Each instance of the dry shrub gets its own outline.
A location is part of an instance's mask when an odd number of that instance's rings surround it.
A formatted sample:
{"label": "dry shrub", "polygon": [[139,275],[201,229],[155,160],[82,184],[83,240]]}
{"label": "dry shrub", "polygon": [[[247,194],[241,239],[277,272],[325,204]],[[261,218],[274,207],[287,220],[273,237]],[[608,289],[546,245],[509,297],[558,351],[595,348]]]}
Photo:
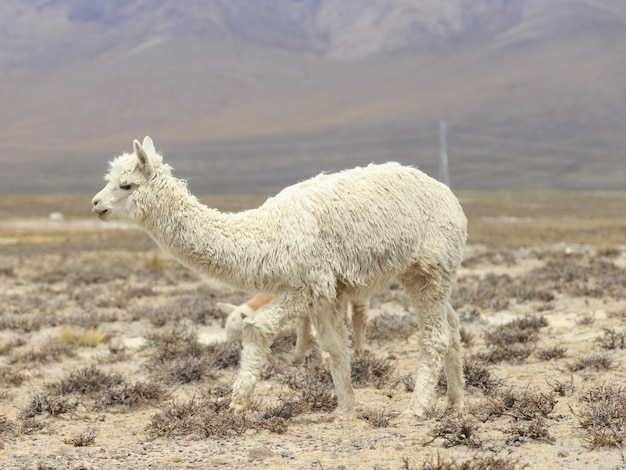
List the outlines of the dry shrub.
{"label": "dry shrub", "polygon": [[25,306],[20,307],[20,312],[13,314],[9,314],[0,316],[0,329],[13,330],[25,333],[31,333],[40,329],[44,326],[56,326],[57,318],[51,313],[41,312],[37,309],[35,309],[36,313],[32,313],[33,309]]}
{"label": "dry shrub", "polygon": [[535,348],[535,344],[538,339],[538,330],[548,325],[547,320],[542,316],[527,315],[522,318],[517,319],[497,327],[492,330],[485,333],[485,340],[487,345],[492,347],[487,353],[478,353],[478,358],[489,363],[495,363],[506,360],[509,361],[522,361],[531,355]]}
{"label": "dry shrub", "polygon": [[584,440],[591,449],[602,447],[622,447],[626,442],[626,387],[610,384],[601,384],[593,386],[581,394],[580,399],[583,403],[582,408],[578,415],[579,423],[585,433]]}
{"label": "dry shrub", "polygon": [[240,359],[241,349],[241,345],[237,342],[228,343],[226,342],[216,342],[206,346],[206,350],[207,360],[211,369],[225,369],[238,367]]}
{"label": "dry shrub", "polygon": [[538,333],[539,329],[548,326],[548,323],[544,316],[526,315],[522,318],[513,320],[497,327],[492,331],[487,332],[485,338],[487,345],[492,346],[504,346],[517,343],[523,344],[536,342],[538,338]]}
{"label": "dry shrub", "polygon": [[54,383],[47,386],[47,388],[56,394],[62,396],[73,393],[77,393],[83,395],[88,395],[108,390],[114,387],[122,385],[124,382],[122,375],[117,373],[107,373],[92,365],[71,371],[67,376]]}
{"label": "dry shrub", "polygon": [[51,362],[55,362],[59,361],[64,357],[75,357],[76,354],[72,345],[66,344],[61,344],[55,341],[50,341],[38,349],[32,349],[21,352],[17,352],[10,357],[10,363],[25,365],[29,367],[33,367],[33,365],[47,364]]}
{"label": "dry shrub", "polygon": [[592,369],[597,371],[608,370],[614,367],[615,363],[614,359],[605,353],[595,353],[591,355],[579,357],[572,361],[567,362],[565,366],[569,372],[579,372],[585,370]]}
{"label": "dry shrub", "polygon": [[569,382],[561,382],[555,379],[554,383],[546,380],[546,382],[551,388],[553,392],[562,397],[570,395],[575,389],[573,377],[570,377]]}
{"label": "dry shrub", "polygon": [[476,357],[486,362],[492,364],[498,363],[503,361],[516,362],[520,362],[528,358],[533,352],[536,347],[532,344],[517,344],[509,344],[502,346],[495,346],[486,353],[479,353]]}
{"label": "dry shrub", "polygon": [[520,392],[510,389],[500,389],[491,395],[486,397],[479,405],[472,407],[470,412],[482,422],[486,422],[492,418],[506,416],[513,418],[515,420],[524,420],[529,421],[538,418],[548,418],[553,411],[558,401],[553,394],[547,394],[533,390],[525,390]]}
{"label": "dry shrub", "polygon": [[626,349],[626,330],[619,331],[613,328],[609,328],[604,330],[604,335],[596,340],[599,344],[601,348],[609,350]]}
{"label": "dry shrub", "polygon": [[170,398],[170,393],[164,386],[155,381],[145,382],[138,381],[133,384],[125,382],[107,389],[99,400],[99,406],[103,407],[118,406],[123,406],[129,408],[134,408],[148,403],[154,404]]}
{"label": "dry shrub", "polygon": [[32,418],[23,419],[21,425],[19,426],[18,433],[26,435],[32,435],[49,427],[48,423],[43,422],[39,420]]}
{"label": "dry shrub", "polygon": [[75,410],[79,404],[79,400],[64,397],[35,394],[29,404],[18,413],[18,417],[21,419],[28,419],[46,413],[52,416],[57,416]]}
{"label": "dry shrub", "polygon": [[391,377],[395,371],[397,359],[391,355],[385,358],[378,358],[368,351],[354,357],[351,363],[351,379],[355,387],[364,387],[371,386],[380,389],[391,382]]}
{"label": "dry shrub", "polygon": [[530,282],[545,286],[550,289],[576,297],[588,296],[597,298],[610,297],[621,299],[626,298],[626,269],[620,267],[604,258],[595,256],[565,256],[557,257],[553,255],[544,266],[534,269],[522,281]]}
{"label": "dry shrub", "polygon": [[491,373],[487,367],[478,361],[476,361],[472,358],[466,358],[464,361],[463,368],[466,385],[476,388],[487,394],[494,392],[497,388],[501,386],[502,381],[498,379],[494,379],[491,375]]}
{"label": "dry shrub", "polygon": [[[466,387],[473,387],[479,389],[485,394],[489,394],[493,392],[502,385],[502,381],[498,379],[493,378],[487,366],[481,361],[479,361],[472,357],[466,357],[463,362],[463,373]],[[445,375],[442,370],[439,376],[437,388],[439,394],[445,394],[447,387],[447,380]],[[410,381],[414,384],[414,379],[412,375],[401,377],[401,384]],[[415,385],[411,385],[411,390],[406,391],[413,391]]]}
{"label": "dry shrub", "polygon": [[183,326],[177,326],[165,332],[161,333],[157,332],[147,336],[148,344],[153,347],[155,351],[150,361],[154,365],[163,364],[179,358],[193,357],[198,358],[202,356],[205,348],[198,341],[197,334],[192,330]]}
{"label": "dry shrub", "polygon": [[197,432],[197,416],[203,411],[202,404],[193,400],[180,402],[174,401],[171,405],[152,416],[151,421],[146,428],[147,432],[154,437],[172,437],[189,435]]}
{"label": "dry shrub", "polygon": [[[514,461],[504,458],[495,456],[483,457],[474,457],[473,459],[460,462],[454,460],[450,461],[442,460],[438,454],[436,460],[432,459],[428,462],[424,462],[419,468],[421,470],[519,470],[521,467],[518,461]],[[405,470],[411,470],[407,460],[405,460]]]}
{"label": "dry shrub", "polygon": [[474,276],[466,277],[460,282],[458,292],[453,292],[452,301],[455,308],[467,305],[473,305],[479,308],[497,311],[503,310],[509,307],[511,298],[520,303],[534,301],[548,302],[554,300],[554,294],[549,290],[545,289],[542,285],[529,282],[523,282],[506,274],[498,275],[489,272],[485,277],[481,278]]}
{"label": "dry shrub", "polygon": [[535,418],[527,421],[514,421],[507,433],[513,436],[507,440],[507,443],[512,444],[522,441],[537,440],[550,443],[554,442],[556,440],[550,436],[545,419],[537,415]]}
{"label": "dry shrub", "polygon": [[334,410],[337,405],[337,399],[334,393],[332,378],[330,373],[327,368],[317,361],[309,360],[304,370],[293,368],[289,369],[283,374],[279,376],[278,380],[289,387],[293,393],[289,396],[303,405],[303,411],[309,411],[314,412],[318,411],[327,412]]}
{"label": "dry shrub", "polygon": [[148,342],[154,349],[154,353],[148,363],[148,368],[158,374],[169,382],[189,383],[207,377],[212,377],[212,373],[206,353],[206,347],[198,342],[196,333],[188,328],[176,327],[164,333],[154,333],[148,337]]}
{"label": "dry shrub", "polygon": [[5,434],[14,432],[16,429],[16,424],[5,416],[6,415],[0,415],[0,436],[4,435]]}
{"label": "dry shrub", "polygon": [[546,348],[537,350],[537,357],[544,361],[549,361],[555,359],[560,359],[566,356],[567,349],[558,345],[550,347]]}
{"label": "dry shrub", "polygon": [[418,327],[416,315],[397,315],[386,313],[376,317],[370,321],[367,332],[367,340],[373,342],[384,342],[401,340],[405,341],[417,331]]}
{"label": "dry shrub", "polygon": [[253,404],[245,413],[236,413],[229,409],[230,397],[215,396],[210,393],[199,400],[193,399],[187,402],[174,402],[168,407],[163,409],[152,417],[150,424],[145,428],[151,436],[174,437],[193,435],[214,438],[221,438],[242,434],[249,430],[267,430],[281,434],[287,430],[288,422],[291,417],[301,412],[302,408],[298,401],[283,400],[277,405],[265,410],[258,410],[258,405]]}
{"label": "dry shrub", "polygon": [[478,448],[483,445],[477,436],[476,424],[473,420],[455,413],[450,415],[445,415],[433,429],[430,433],[430,439],[424,442],[424,445],[430,444],[439,438],[443,439],[443,443],[444,447],[453,447],[463,445],[472,448]]}
{"label": "dry shrub", "polygon": [[452,292],[451,303],[453,308],[457,309],[471,305],[483,309],[487,309],[498,311],[505,309],[510,305],[510,296],[509,292],[513,282],[511,277],[507,275],[497,275],[489,273],[482,279],[478,279],[473,276],[459,279],[459,285],[457,289]]}
{"label": "dry shrub", "polygon": [[3,343],[0,347],[0,355],[6,355],[13,351],[14,349],[25,345],[28,342],[23,338],[18,338],[16,339],[12,339]]}
{"label": "dry shrub", "polygon": [[591,325],[596,322],[594,321],[596,320],[595,315],[593,312],[588,312],[577,315],[576,322],[577,325],[582,326],[587,326]]}
{"label": "dry shrub", "polygon": [[140,305],[136,306],[131,314],[131,318],[147,318],[154,326],[161,327],[169,323],[173,323],[179,322],[184,319],[190,321],[194,324],[210,324],[223,321],[225,316],[219,309],[214,306],[214,302],[207,301],[207,297],[215,297],[215,293],[204,292],[196,294],[186,294],[179,296],[165,304],[154,307],[150,306]]}
{"label": "dry shrub", "polygon": [[63,443],[76,447],[82,447],[89,446],[95,443],[95,438],[97,437],[97,433],[93,430],[89,430],[75,436],[64,439]]}
{"label": "dry shrub", "polygon": [[9,385],[14,386],[18,386],[22,384],[26,378],[24,374],[19,371],[14,370],[8,367],[2,367],[0,370],[0,382],[4,387]]}
{"label": "dry shrub", "polygon": [[381,409],[382,410],[369,410],[363,411],[358,413],[357,417],[367,422],[376,428],[389,427],[391,419],[392,419],[397,415],[391,415],[387,414],[385,410]]}

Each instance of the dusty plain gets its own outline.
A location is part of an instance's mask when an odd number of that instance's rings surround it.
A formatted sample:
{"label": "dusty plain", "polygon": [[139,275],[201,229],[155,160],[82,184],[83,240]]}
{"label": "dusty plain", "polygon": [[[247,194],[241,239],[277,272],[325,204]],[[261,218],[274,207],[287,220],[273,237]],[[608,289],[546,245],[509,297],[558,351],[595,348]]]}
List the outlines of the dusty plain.
{"label": "dusty plain", "polygon": [[[354,417],[338,419],[332,413],[334,397],[326,368],[315,349],[301,366],[291,364],[292,327],[279,336],[256,390],[257,398],[251,410],[241,417],[227,413],[228,393],[237,369],[239,347],[224,343],[223,314],[215,307],[218,301],[243,302],[249,295],[182,267],[160,251],[144,233],[123,224],[103,225],[90,216],[89,195],[0,195],[0,467],[10,469],[208,468],[329,469],[626,469],[626,194],[621,192],[463,193],[459,196],[470,220],[470,241],[452,301],[462,320],[467,391],[466,408],[462,413],[445,412],[444,377],[435,403],[425,419],[406,419],[398,416],[408,403],[417,353],[415,313],[399,288],[393,285],[372,299],[366,354],[353,358],[352,372],[360,407]],[[224,210],[242,210],[262,202],[255,196],[205,196],[204,202]]]}

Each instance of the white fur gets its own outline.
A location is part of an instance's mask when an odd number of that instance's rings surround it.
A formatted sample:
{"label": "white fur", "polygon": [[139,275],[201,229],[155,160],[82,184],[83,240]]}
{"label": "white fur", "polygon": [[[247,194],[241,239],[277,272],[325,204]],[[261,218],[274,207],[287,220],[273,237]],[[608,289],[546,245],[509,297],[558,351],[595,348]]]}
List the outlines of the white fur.
{"label": "white fur", "polygon": [[[228,303],[218,303],[217,306],[222,312],[228,315],[225,326],[227,341],[232,342],[242,342],[243,319],[255,314],[259,309],[264,307],[272,299],[270,297],[259,295],[240,305],[235,305]],[[353,334],[352,341],[355,352],[362,352],[364,347],[366,329],[368,324],[368,303],[359,301],[351,303],[352,309],[350,317],[353,328]],[[297,336],[294,357],[294,363],[301,363],[310,346],[311,326],[309,317],[300,315],[297,320],[297,327],[296,332]],[[346,321],[348,318],[348,313],[346,310],[345,315]]]}
{"label": "white fur", "polygon": [[467,221],[458,201],[447,187],[414,168],[392,163],[357,168],[333,174],[323,174],[285,189],[258,208],[238,213],[223,213],[205,206],[189,193],[185,182],[173,177],[148,136],[141,144],[134,140],[134,152],[121,155],[111,162],[106,187],[93,198],[93,209],[102,220],[120,218],[136,222],[165,250],[193,269],[212,275],[243,290],[276,295],[273,301],[243,322],[241,366],[233,387],[231,406],[239,411],[248,404],[275,335],[285,322],[300,315],[309,317],[318,335],[321,349],[329,353],[331,372],[338,400],[338,413],[352,412],[355,400],[351,381],[344,312],[347,301],[366,300],[394,279],[399,281],[414,304],[418,315],[420,351],[418,357],[415,389],[409,404],[409,413],[420,413],[430,403],[442,364],[447,377],[449,405],[463,407],[463,380],[458,317],[448,301],[467,237]]}

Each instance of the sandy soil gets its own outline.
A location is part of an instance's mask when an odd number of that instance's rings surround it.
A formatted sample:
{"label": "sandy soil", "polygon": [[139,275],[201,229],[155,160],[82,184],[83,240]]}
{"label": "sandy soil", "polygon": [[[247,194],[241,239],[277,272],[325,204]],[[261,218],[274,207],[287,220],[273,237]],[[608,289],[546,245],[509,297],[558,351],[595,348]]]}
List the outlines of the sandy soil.
{"label": "sandy soil", "polygon": [[[626,459],[620,447],[591,447],[587,431],[581,425],[585,392],[600,384],[626,385],[626,353],[623,346],[606,347],[606,331],[626,332],[625,250],[601,253],[589,247],[552,246],[539,249],[496,251],[470,245],[454,299],[466,333],[465,357],[484,366],[500,391],[541,394],[554,400],[554,407],[539,420],[544,433],[519,432],[524,420],[509,413],[482,421],[479,414],[493,396],[474,384],[467,384],[467,409],[454,420],[468,420],[473,440],[446,439],[445,433],[435,434],[444,419],[444,396],[440,393],[429,418],[417,419],[395,418],[406,406],[411,395],[399,380],[414,371],[417,352],[416,331],[406,338],[382,331],[382,327],[394,318],[410,330],[413,310],[399,290],[391,287],[371,300],[372,323],[368,344],[370,357],[388,359],[394,366],[393,374],[379,386],[360,386],[356,391],[361,411],[377,411],[394,418],[380,428],[359,417],[337,419],[331,412],[306,412],[288,419],[285,433],[254,429],[215,438],[196,433],[158,436],[149,428],[154,417],[173,405],[199,397],[203,390],[231,384],[237,369],[230,366],[186,383],[166,380],[149,365],[158,352],[150,338],[183,326],[196,333],[199,344],[210,344],[224,340],[223,318],[215,307],[216,301],[242,302],[247,294],[189,272],[153,249],[153,245],[132,230],[112,240],[107,232],[27,243],[6,238],[0,252],[0,462],[1,468],[225,468],[363,469],[444,468],[443,463],[467,464],[464,468],[478,468],[483,459],[500,458],[517,467],[555,469],[626,468]],[[76,402],[74,409],[56,414],[37,409],[25,427],[24,410],[32,409],[35,396],[51,396],[54,385],[74,371],[90,366],[122,375],[129,383],[154,380],[161,382],[172,398],[130,406],[97,406],[98,396],[74,393],[63,396]],[[527,358],[490,361],[479,355],[498,349],[488,344],[486,334],[525,315],[545,318],[547,325],[538,329]],[[288,390],[276,375],[268,374],[256,387],[260,408],[271,406]],[[610,358],[610,367],[572,368],[575,360],[600,354]],[[542,360],[540,352],[556,346],[565,349],[562,357]],[[94,435],[93,441],[83,446],[74,445],[77,436]],[[80,341],[86,331],[100,333],[99,341]],[[56,353],[52,345],[69,345],[69,353]],[[558,385],[570,384],[561,394],[556,391]],[[610,270],[611,280],[601,277]],[[294,368],[305,372],[307,364]]]}

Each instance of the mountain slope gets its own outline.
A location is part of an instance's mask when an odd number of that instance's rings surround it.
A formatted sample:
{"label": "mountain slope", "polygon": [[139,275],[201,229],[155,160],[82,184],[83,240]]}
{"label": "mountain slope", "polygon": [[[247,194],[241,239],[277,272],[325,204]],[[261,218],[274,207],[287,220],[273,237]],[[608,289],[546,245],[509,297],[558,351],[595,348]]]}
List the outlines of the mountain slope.
{"label": "mountain slope", "polygon": [[107,158],[130,147],[131,139],[150,134],[196,191],[272,191],[317,172],[390,159],[415,164],[436,175],[438,120],[447,119],[452,184],[461,188],[625,188],[626,107],[626,5],[616,0],[480,0],[472,3],[459,0],[301,0],[127,1],[59,0],[26,2],[10,0],[0,5],[0,155],[2,191],[63,190],[90,191],[98,185]]}

